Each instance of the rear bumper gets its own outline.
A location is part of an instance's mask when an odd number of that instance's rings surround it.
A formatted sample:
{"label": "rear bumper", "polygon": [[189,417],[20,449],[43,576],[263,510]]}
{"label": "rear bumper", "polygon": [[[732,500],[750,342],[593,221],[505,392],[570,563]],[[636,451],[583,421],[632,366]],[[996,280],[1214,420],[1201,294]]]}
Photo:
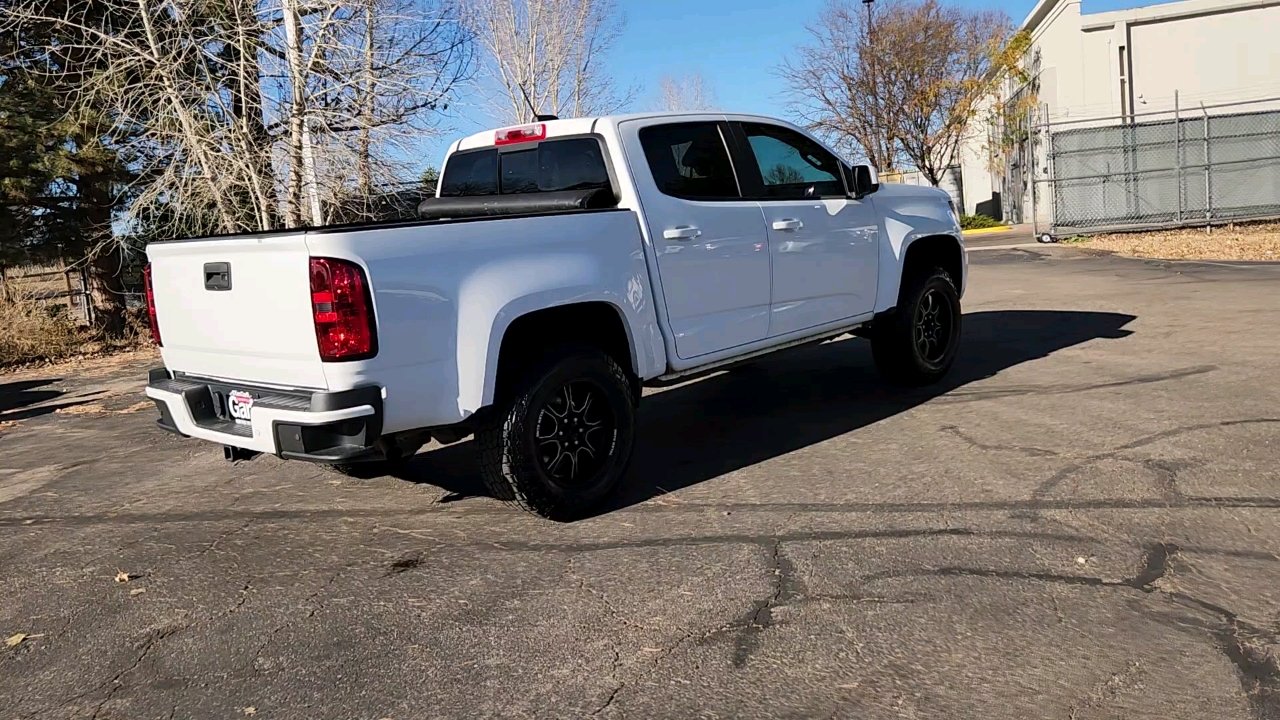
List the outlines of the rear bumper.
{"label": "rear bumper", "polygon": [[[338,392],[292,392],[185,376],[176,376],[161,367],[150,372],[146,395],[155,402],[160,413],[159,426],[168,431],[217,443],[292,459],[329,463],[381,459],[382,453],[374,444],[381,434],[383,415],[382,389],[376,385]],[[226,410],[226,393],[232,390],[247,392],[254,398],[249,423],[230,419]]]}

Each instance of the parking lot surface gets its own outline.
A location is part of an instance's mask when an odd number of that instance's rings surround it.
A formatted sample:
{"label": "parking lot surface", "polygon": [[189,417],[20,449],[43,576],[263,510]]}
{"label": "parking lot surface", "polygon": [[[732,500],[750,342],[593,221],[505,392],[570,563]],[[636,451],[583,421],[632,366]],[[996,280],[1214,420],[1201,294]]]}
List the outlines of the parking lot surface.
{"label": "parking lot surface", "polygon": [[640,411],[640,441],[626,493],[594,518],[560,525],[520,513],[484,495],[468,441],[421,453],[402,477],[352,480],[315,466],[267,458],[231,465],[216,446],[164,435],[141,400],[144,365],[90,375],[0,380],[0,639],[27,636],[0,648],[0,720],[23,718],[754,718],[1280,718],[1280,266],[1147,262],[1049,248],[973,252],[961,354],[949,379],[937,387],[899,391],[878,381],[865,341],[845,338],[646,395]]}

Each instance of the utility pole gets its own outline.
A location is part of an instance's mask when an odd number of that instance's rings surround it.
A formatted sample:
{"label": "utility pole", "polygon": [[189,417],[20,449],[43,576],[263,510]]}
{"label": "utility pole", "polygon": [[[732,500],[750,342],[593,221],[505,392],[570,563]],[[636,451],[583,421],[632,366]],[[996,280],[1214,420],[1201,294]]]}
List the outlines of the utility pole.
{"label": "utility pole", "polygon": [[[881,144],[883,128],[883,122],[877,77],[875,71],[875,54],[873,31],[873,19],[872,6],[875,0],[862,0],[867,12],[867,45],[866,49],[869,54],[867,60],[867,66],[871,79],[873,91],[869,100],[873,105],[872,115],[874,124],[873,133],[877,145]],[[888,163],[888,158],[879,158],[879,163],[883,165]],[[876,168],[879,172],[888,169],[888,166]],[[889,147],[876,148],[889,152]]]}

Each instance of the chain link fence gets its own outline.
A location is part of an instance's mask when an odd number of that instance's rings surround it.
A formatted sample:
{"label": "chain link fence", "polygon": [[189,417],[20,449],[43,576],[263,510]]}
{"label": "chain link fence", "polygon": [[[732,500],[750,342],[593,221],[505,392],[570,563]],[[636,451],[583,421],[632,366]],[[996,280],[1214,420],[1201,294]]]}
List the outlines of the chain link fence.
{"label": "chain link fence", "polygon": [[1280,98],[1182,109],[1175,102],[1173,110],[1118,118],[1042,122],[1032,126],[1032,214],[1038,233],[1046,229],[1055,235],[1105,230],[1177,227],[1280,217]]}

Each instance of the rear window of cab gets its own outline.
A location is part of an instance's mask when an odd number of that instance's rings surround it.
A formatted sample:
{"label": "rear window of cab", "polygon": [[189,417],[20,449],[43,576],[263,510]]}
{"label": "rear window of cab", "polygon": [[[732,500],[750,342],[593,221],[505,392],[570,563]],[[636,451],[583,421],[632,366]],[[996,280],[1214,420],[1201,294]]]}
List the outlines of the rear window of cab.
{"label": "rear window of cab", "polygon": [[611,182],[599,141],[589,136],[541,141],[527,148],[488,148],[455,153],[449,158],[441,178],[440,197],[499,195],[598,189],[611,189]]}

